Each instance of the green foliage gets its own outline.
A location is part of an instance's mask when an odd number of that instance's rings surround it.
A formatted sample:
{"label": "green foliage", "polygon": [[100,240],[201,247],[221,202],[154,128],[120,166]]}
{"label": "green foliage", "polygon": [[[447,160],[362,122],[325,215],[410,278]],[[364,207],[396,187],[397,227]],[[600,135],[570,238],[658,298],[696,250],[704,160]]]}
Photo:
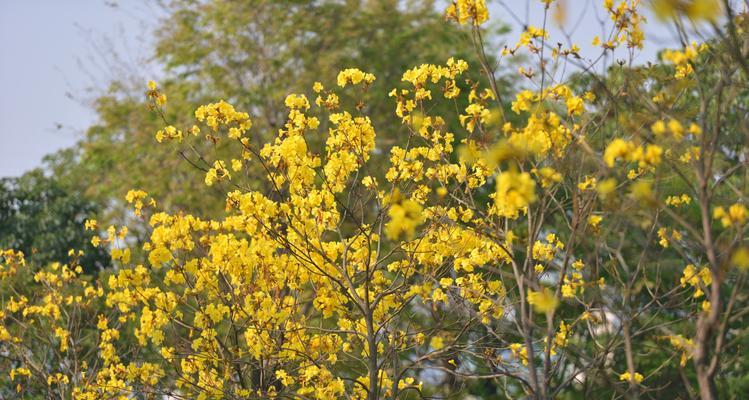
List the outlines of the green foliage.
{"label": "green foliage", "polygon": [[[316,97],[311,89],[314,82],[335,82],[337,73],[344,68],[364,66],[378,78],[365,97],[366,110],[378,132],[379,144],[386,148],[408,134],[406,128],[392,117],[395,103],[388,95],[391,87],[384,82],[399,82],[404,71],[422,63],[443,63],[449,57],[463,58],[473,65],[479,65],[468,35],[455,26],[446,23],[434,1],[314,1],[206,1],[179,0],[169,4],[169,15],[156,31],[155,60],[165,67],[166,78],[159,80],[160,89],[169,96],[164,119],[174,126],[191,126],[193,112],[198,105],[223,99],[253,115],[252,143],[260,144],[272,137],[285,121],[283,101],[287,93],[306,93],[312,101]],[[202,177],[195,167],[207,169],[202,156],[208,153],[223,156],[230,153],[224,144],[198,146],[186,151],[155,145],[154,133],[165,124],[156,114],[143,112],[147,102],[143,90],[147,77],[139,82],[116,82],[94,103],[100,121],[88,130],[84,139],[74,148],[50,157],[49,164],[56,175],[107,206],[108,213],[100,217],[103,223],[132,223],[122,220],[123,197],[128,188],[140,188],[159,199],[160,206],[168,210],[188,210],[202,216],[216,216],[223,208],[224,189],[192,190],[202,184]],[[458,104],[444,104],[429,112],[440,113],[466,107],[462,99]],[[248,182],[259,181],[261,170],[248,171]],[[460,132],[458,121],[449,121],[451,131]],[[511,90],[509,82],[499,82],[503,92]],[[328,128],[328,120],[322,120],[322,129]],[[387,155],[385,148],[373,157]],[[322,138],[309,138],[311,143],[319,142]],[[501,27],[494,27],[494,33],[501,33]],[[341,102],[351,101],[342,95]]]}
{"label": "green foliage", "polygon": [[102,249],[94,248],[89,242],[89,235],[84,230],[84,220],[98,214],[99,210],[96,204],[82,197],[79,193],[69,190],[52,178],[46,177],[40,170],[34,170],[18,178],[3,178],[0,182],[0,248],[11,248],[22,251],[31,262],[43,265],[68,259],[69,249],[84,250],[85,254],[81,261],[88,273],[92,273],[109,265],[109,255]]}

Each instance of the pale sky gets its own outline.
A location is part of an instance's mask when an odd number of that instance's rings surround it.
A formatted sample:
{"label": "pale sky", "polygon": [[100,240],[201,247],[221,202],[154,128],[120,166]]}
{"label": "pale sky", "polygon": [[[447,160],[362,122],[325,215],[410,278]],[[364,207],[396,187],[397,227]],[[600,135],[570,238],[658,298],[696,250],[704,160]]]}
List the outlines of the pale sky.
{"label": "pale sky", "polygon": [[[74,144],[95,118],[93,111],[83,103],[91,99],[96,91],[107,87],[107,83],[111,78],[137,72],[137,68],[148,55],[148,26],[155,23],[159,11],[143,0],[121,1],[117,4],[100,0],[0,0],[0,177],[15,176],[40,165],[43,156]],[[114,49],[120,59],[115,59],[110,53]]]}
{"label": "pale sky", "polygon": [[[95,121],[96,115],[86,103],[107,86],[111,79],[125,76],[143,78],[153,77],[159,67],[146,63],[151,53],[149,35],[161,12],[150,0],[107,1],[95,0],[0,0],[0,119],[0,177],[15,176],[40,165],[45,155],[75,144],[85,129]],[[581,47],[584,55],[594,56],[590,44],[594,35],[600,34],[599,18],[606,18],[600,6],[602,0],[566,0],[568,25],[581,21],[572,38]],[[517,26],[516,18],[539,27],[543,24],[543,9],[539,0],[506,0],[502,2],[489,0],[491,18],[497,18]],[[646,29],[646,48],[637,60],[642,62],[654,59],[659,48],[676,45],[667,29],[653,21]],[[559,30],[549,23],[552,38],[560,37]],[[507,39],[513,45],[519,30],[515,29]]]}

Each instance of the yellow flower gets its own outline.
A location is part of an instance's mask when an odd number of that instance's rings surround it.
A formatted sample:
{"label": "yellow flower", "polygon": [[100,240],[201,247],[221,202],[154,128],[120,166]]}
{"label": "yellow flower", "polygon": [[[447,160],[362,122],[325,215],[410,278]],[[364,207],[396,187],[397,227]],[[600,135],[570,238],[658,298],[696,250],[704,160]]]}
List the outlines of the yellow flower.
{"label": "yellow flower", "polygon": [[688,129],[688,132],[696,137],[696,136],[700,136],[702,133],[702,128],[698,125],[694,123],[691,123]]}
{"label": "yellow flower", "polygon": [[583,180],[578,183],[577,186],[579,190],[584,191],[594,187],[597,183],[597,179],[594,177],[590,176],[586,176]]}
{"label": "yellow flower", "polygon": [[639,180],[632,184],[630,191],[633,198],[641,202],[646,203],[652,203],[654,200],[654,196],[652,186],[652,182],[645,180]]}
{"label": "yellow flower", "polygon": [[684,128],[682,124],[677,120],[673,119],[670,119],[667,124],[667,126],[672,135],[678,140],[682,138],[684,134]]}
{"label": "yellow flower", "polygon": [[214,161],[213,167],[208,170],[205,176],[205,183],[207,186],[211,186],[217,181],[225,179],[231,179],[231,176],[227,168],[225,163],[221,160]]}
{"label": "yellow flower", "polygon": [[416,227],[424,221],[424,217],[422,213],[423,208],[418,202],[405,198],[397,190],[389,200],[389,204],[388,215],[390,220],[385,227],[385,233],[390,240],[395,240],[404,235],[407,241],[414,237]]}
{"label": "yellow flower", "polygon": [[454,3],[449,6],[446,12],[446,18],[454,20],[461,24],[465,24],[470,21],[477,26],[482,24],[488,20],[488,8],[486,7],[485,0],[457,0],[457,3]]}
{"label": "yellow flower", "polygon": [[31,376],[31,372],[29,369],[25,368],[14,368],[16,369],[11,369],[10,373],[9,371],[10,381],[14,381],[16,376],[20,376],[23,375],[29,377]]}
{"label": "yellow flower", "polygon": [[[620,374],[619,379],[621,381],[623,381],[628,382],[632,380],[632,376],[629,372],[625,372],[625,373]],[[635,372],[634,375],[634,382],[638,384],[641,383],[644,378],[640,373]]]}
{"label": "yellow flower", "polygon": [[566,105],[569,115],[581,115],[584,110],[584,105],[583,101],[580,97],[574,96],[570,96],[566,101]]}
{"label": "yellow flower", "polygon": [[165,140],[175,140],[175,139],[179,142],[181,142],[183,138],[183,132],[175,127],[170,125],[158,131],[155,135],[157,142],[161,143]]}
{"label": "yellow flower", "polygon": [[740,226],[744,224],[747,218],[747,208],[742,204],[737,203],[730,206],[727,211],[722,206],[716,207],[713,211],[713,219],[720,219],[723,227],[726,228],[732,225],[736,226]]}
{"label": "yellow flower", "polygon": [[344,87],[348,84],[356,85],[363,82],[367,85],[371,84],[375,79],[374,75],[370,73],[366,73],[356,68],[349,68],[338,73],[337,79],[337,83],[339,87]]}
{"label": "yellow flower", "polygon": [[495,203],[495,211],[499,216],[509,218],[517,218],[519,212],[524,210],[532,203],[536,200],[535,187],[535,183],[529,174],[524,172],[520,173],[512,171],[507,171],[500,174],[497,179],[496,190],[494,199]]}
{"label": "yellow flower", "polygon": [[634,144],[623,139],[617,138],[612,141],[606,148],[604,152],[603,159],[608,167],[613,167],[617,159],[623,159],[627,160],[630,158],[636,147]]}
{"label": "yellow flower", "polygon": [[512,343],[509,347],[514,357],[519,359],[523,365],[528,365],[527,351],[527,347],[520,343]]}
{"label": "yellow flower", "polygon": [[238,159],[232,159],[231,162],[231,167],[233,171],[237,172],[241,170],[242,168],[242,160]]}
{"label": "yellow flower", "polygon": [[661,120],[657,121],[651,125],[651,131],[656,135],[662,135],[666,133],[666,127],[665,123]]}
{"label": "yellow flower", "polygon": [[54,332],[55,336],[60,339],[60,351],[65,353],[68,349],[69,332],[61,327],[57,327]]}
{"label": "yellow flower", "polygon": [[444,346],[444,341],[442,337],[439,336],[435,336],[431,338],[430,343],[430,347],[431,347],[435,350],[439,350],[443,348]]}
{"label": "yellow flower", "polygon": [[688,194],[683,194],[679,196],[670,196],[666,199],[665,203],[670,206],[675,207],[679,207],[683,205],[689,205],[691,202],[691,198]]}
{"label": "yellow flower", "polygon": [[674,77],[677,79],[682,79],[694,72],[692,65],[692,63],[697,57],[700,52],[704,51],[708,47],[704,44],[699,46],[693,42],[682,51],[678,50],[665,50],[662,55],[663,59],[675,65],[675,72]]}
{"label": "yellow flower", "polygon": [[694,20],[713,20],[721,15],[721,2],[718,0],[655,0],[652,4],[653,9],[657,17],[661,19],[665,19],[673,17],[677,15],[684,15]]}
{"label": "yellow flower", "polygon": [[157,247],[150,251],[148,258],[151,265],[156,269],[160,268],[162,264],[171,260],[172,256],[171,252],[165,247]]}
{"label": "yellow flower", "polygon": [[695,291],[692,298],[701,298],[704,294],[702,288],[709,286],[712,282],[712,273],[708,267],[704,267],[698,271],[693,264],[688,264],[684,269],[682,278],[680,279],[681,287],[686,287],[687,284],[693,287]]}
{"label": "yellow flower", "polygon": [[745,247],[740,247],[734,251],[731,257],[731,264],[739,268],[740,269],[745,270],[749,269],[749,248]]}
{"label": "yellow flower", "polygon": [[543,168],[531,170],[536,176],[540,178],[541,186],[545,188],[550,186],[554,183],[561,182],[562,178],[562,174],[552,168],[548,167],[541,167]]}
{"label": "yellow flower", "polygon": [[85,230],[96,230],[98,225],[97,221],[94,219],[88,219],[84,221],[84,226]]}
{"label": "yellow flower", "polygon": [[673,335],[665,337],[670,341],[670,344],[678,350],[682,351],[681,359],[680,360],[680,364],[682,367],[686,365],[687,358],[691,358],[694,348],[694,344],[692,339],[688,339],[684,338],[681,334],[678,335]]}
{"label": "yellow flower", "polygon": [[527,302],[532,305],[535,311],[539,313],[550,313],[557,308],[559,303],[553,292],[549,288],[545,288],[540,291],[531,291],[530,288],[527,292]]}
{"label": "yellow flower", "polygon": [[286,97],[285,102],[286,107],[293,109],[299,109],[304,110],[309,109],[310,105],[308,100],[305,95],[290,94]]}

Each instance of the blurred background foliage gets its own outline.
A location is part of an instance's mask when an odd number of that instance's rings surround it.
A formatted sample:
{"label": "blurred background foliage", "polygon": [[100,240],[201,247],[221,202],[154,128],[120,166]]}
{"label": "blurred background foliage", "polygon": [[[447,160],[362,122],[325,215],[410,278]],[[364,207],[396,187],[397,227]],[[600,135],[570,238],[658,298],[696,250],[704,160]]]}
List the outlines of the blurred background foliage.
{"label": "blurred background foliage", "polygon": [[88,218],[93,218],[102,210],[98,204],[84,197],[78,192],[63,186],[55,179],[47,176],[40,170],[34,170],[16,178],[0,178],[0,248],[10,248],[22,251],[30,262],[41,265],[67,260],[69,249],[83,250],[86,254],[81,260],[86,272],[91,273],[110,265],[110,256],[104,248],[95,248],[89,243],[91,235],[83,231],[84,221]]}
{"label": "blurred background foliage", "polygon": [[[168,123],[186,130],[194,123],[193,112],[201,104],[223,99],[251,115],[253,143],[262,144],[274,136],[285,120],[284,98],[289,93],[303,93],[314,102],[312,84],[318,81],[329,87],[335,86],[337,73],[344,68],[359,67],[378,77],[365,96],[365,114],[371,118],[378,136],[379,155],[407,131],[394,116],[395,101],[387,95],[406,70],[423,63],[443,63],[450,57],[465,59],[471,65],[480,65],[469,34],[453,24],[445,23],[441,8],[430,0],[349,0],[341,2],[323,1],[210,1],[176,0],[167,6],[168,15],[155,30],[154,58],[165,70],[158,86],[168,97],[165,117]],[[151,77],[144,77],[141,82],[115,81],[94,103],[100,121],[88,129],[80,144],[47,157],[47,165],[55,177],[104,208],[100,221],[104,224],[128,222],[123,197],[130,188],[146,190],[167,211],[187,210],[204,217],[215,216],[222,209],[226,188],[202,188],[203,174],[184,158],[189,158],[199,165],[199,154],[210,152],[218,158],[230,153],[222,142],[184,151],[170,146],[155,146],[154,133],[165,124],[158,114],[146,111],[145,81]],[[496,23],[488,28],[490,41],[508,31],[505,25]],[[447,123],[460,140],[459,125],[456,119]],[[504,91],[511,92],[511,83],[496,77]],[[466,107],[459,103],[442,105],[451,109]],[[322,117],[319,132],[325,132],[327,119]],[[252,187],[253,176],[248,176],[248,185]]]}

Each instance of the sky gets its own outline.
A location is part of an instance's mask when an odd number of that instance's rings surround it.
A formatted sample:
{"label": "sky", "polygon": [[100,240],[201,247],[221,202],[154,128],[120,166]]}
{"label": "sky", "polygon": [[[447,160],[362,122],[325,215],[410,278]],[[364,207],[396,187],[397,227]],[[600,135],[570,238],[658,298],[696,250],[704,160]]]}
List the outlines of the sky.
{"label": "sky", "polygon": [[158,9],[144,0],[133,0],[117,3],[99,0],[0,0],[0,177],[15,176],[40,165],[45,155],[75,144],[85,129],[95,121],[95,113],[88,105],[96,92],[105,88],[111,79],[126,73],[140,72],[149,54],[148,28],[157,21]]}
{"label": "sky", "polygon": [[[0,0],[0,121],[0,177],[16,176],[40,165],[45,155],[73,145],[81,138],[85,129],[97,120],[90,102],[112,79],[126,77],[154,77],[159,68],[149,63],[151,41],[149,36],[161,12],[153,0],[104,1],[99,0]],[[594,35],[600,34],[599,18],[605,18],[600,6],[601,0],[565,0],[568,24],[577,26],[571,37],[582,49],[583,54],[593,54],[590,43]],[[517,27],[518,21],[541,27],[543,23],[543,9],[539,0],[516,0],[490,1],[490,17],[501,19]],[[673,37],[663,25],[651,24],[646,27],[646,48],[636,59],[641,62],[654,59],[657,51],[665,46],[675,46]],[[560,37],[558,28],[549,22],[548,27],[552,37]],[[515,29],[507,39],[513,45],[520,30]]]}

